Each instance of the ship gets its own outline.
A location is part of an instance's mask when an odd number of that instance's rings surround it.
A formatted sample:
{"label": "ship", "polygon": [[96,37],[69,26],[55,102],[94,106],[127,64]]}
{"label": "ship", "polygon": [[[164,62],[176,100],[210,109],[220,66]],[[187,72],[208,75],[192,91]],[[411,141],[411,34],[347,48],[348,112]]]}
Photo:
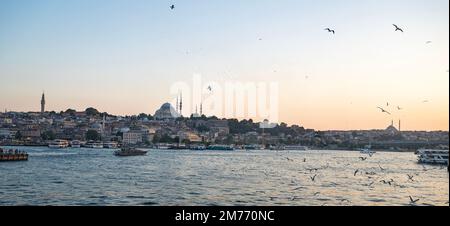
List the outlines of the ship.
{"label": "ship", "polygon": [[234,147],[227,145],[211,145],[207,147],[207,150],[220,151],[233,151],[235,150]]}
{"label": "ship", "polygon": [[70,146],[73,148],[80,148],[81,146],[81,142],[77,140],[74,140],[70,142]]}
{"label": "ship", "polygon": [[118,147],[118,143],[116,142],[104,142],[103,144],[103,148],[110,149],[117,149]]}
{"label": "ship", "polygon": [[9,161],[28,161],[28,153],[22,151],[16,150],[4,150],[0,148],[0,162]]}
{"label": "ship", "polygon": [[86,148],[99,149],[103,149],[103,143],[99,142],[90,141],[86,143],[85,146]]}
{"label": "ship", "polygon": [[449,150],[428,149],[420,149],[415,153],[418,155],[418,159],[419,163],[428,164],[448,165],[449,163]]}
{"label": "ship", "polygon": [[117,156],[121,157],[136,156],[142,156],[147,154],[147,151],[139,150],[140,149],[128,148],[122,148],[121,150],[117,151],[114,152],[114,155]]}
{"label": "ship", "polygon": [[50,147],[49,148],[59,149],[63,149],[69,147],[69,142],[65,140],[58,139],[51,141],[48,146]]}

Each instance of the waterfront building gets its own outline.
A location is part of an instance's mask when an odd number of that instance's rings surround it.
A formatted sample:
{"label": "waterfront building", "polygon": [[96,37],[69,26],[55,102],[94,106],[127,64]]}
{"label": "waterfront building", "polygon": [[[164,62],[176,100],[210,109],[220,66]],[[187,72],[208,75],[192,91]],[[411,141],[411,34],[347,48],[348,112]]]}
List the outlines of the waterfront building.
{"label": "waterfront building", "polygon": [[129,131],[124,133],[123,134],[123,141],[122,139],[123,144],[129,144],[133,145],[138,144],[143,142],[143,133],[140,131]]}

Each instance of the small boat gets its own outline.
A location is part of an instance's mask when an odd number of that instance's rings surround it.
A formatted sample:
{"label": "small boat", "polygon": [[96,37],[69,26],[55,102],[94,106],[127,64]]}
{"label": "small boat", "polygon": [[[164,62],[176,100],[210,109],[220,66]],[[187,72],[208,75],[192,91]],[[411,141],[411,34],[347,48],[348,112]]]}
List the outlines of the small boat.
{"label": "small boat", "polygon": [[281,150],[285,150],[298,151],[308,151],[309,149],[308,147],[299,145],[291,145],[283,147],[282,148]]}
{"label": "small boat", "polygon": [[429,164],[433,164],[448,165],[449,163],[449,150],[426,149],[425,149],[419,149],[416,154],[417,154],[419,159],[419,163]]}
{"label": "small boat", "polygon": [[220,151],[233,151],[235,150],[234,147],[226,145],[211,145],[207,147],[207,150]]}
{"label": "small boat", "polygon": [[103,149],[103,143],[99,142],[90,141],[86,143],[85,146],[86,148],[99,149]]}
{"label": "small boat", "polygon": [[116,142],[104,142],[103,144],[103,148],[110,149],[114,149],[118,148],[118,143]]}
{"label": "small boat", "polygon": [[147,151],[143,151],[138,149],[130,148],[122,148],[121,150],[114,152],[114,155],[117,156],[121,157],[136,156],[142,156],[147,154]]}
{"label": "small boat", "polygon": [[189,146],[191,147],[188,149],[196,151],[201,151],[206,150],[206,146],[202,145],[197,145],[193,146]]}
{"label": "small boat", "polygon": [[48,146],[50,147],[49,148],[59,149],[63,149],[69,147],[69,142],[65,140],[58,139],[51,141]]}
{"label": "small boat", "polygon": [[70,143],[70,147],[75,148],[80,148],[81,146],[81,142],[77,140],[72,141]]}
{"label": "small boat", "polygon": [[367,145],[367,146],[364,147],[366,148],[359,149],[361,154],[367,154],[371,156],[375,154],[376,152],[377,151],[372,151],[371,149],[371,145]]}
{"label": "small boat", "polygon": [[244,145],[243,148],[245,150],[263,150],[263,147],[259,145]]}
{"label": "small boat", "polygon": [[28,156],[29,156],[26,152],[15,150],[4,150],[0,148],[0,162],[7,161],[28,161]]}

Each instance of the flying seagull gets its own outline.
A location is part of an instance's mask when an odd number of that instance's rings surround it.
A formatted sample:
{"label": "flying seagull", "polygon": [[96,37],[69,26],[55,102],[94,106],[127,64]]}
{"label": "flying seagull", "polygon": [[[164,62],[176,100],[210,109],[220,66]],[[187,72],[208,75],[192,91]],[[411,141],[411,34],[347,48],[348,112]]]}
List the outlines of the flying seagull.
{"label": "flying seagull", "polygon": [[354,172],[354,176],[356,176],[359,171],[359,169],[358,169]]}
{"label": "flying seagull", "polygon": [[314,177],[310,177],[313,182],[314,182],[317,175],[312,176]]}
{"label": "flying seagull", "polygon": [[409,180],[414,181],[414,178],[413,180],[414,176],[413,175],[409,175],[408,173],[407,177],[408,175]]}
{"label": "flying seagull", "polygon": [[331,28],[326,28],[325,30],[331,33],[335,34],[335,30],[329,29]]}
{"label": "flying seagull", "polygon": [[363,161],[367,160],[367,157],[361,157],[359,158]]}
{"label": "flying seagull", "polygon": [[380,107],[378,107],[383,113],[387,113],[387,114],[391,115],[391,113]]}
{"label": "flying seagull", "polygon": [[170,8],[172,10],[176,9],[175,8],[175,5],[171,5]]}
{"label": "flying seagull", "polygon": [[411,204],[415,204],[421,199],[417,199],[415,200],[410,196],[409,195],[410,201]]}
{"label": "flying seagull", "polygon": [[397,106],[398,111],[399,110],[403,110],[404,109],[399,106]]}
{"label": "flying seagull", "polygon": [[212,87],[210,86],[208,86],[208,90],[211,91],[212,91]]}
{"label": "flying seagull", "polygon": [[392,25],[397,29],[394,31],[399,31],[404,32],[403,29],[402,29],[395,24]]}

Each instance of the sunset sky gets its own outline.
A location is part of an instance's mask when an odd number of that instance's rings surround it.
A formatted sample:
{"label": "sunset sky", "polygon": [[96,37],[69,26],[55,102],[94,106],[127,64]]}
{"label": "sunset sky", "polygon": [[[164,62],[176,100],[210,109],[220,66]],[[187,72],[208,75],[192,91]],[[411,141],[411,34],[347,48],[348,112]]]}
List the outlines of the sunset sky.
{"label": "sunset sky", "polygon": [[[165,102],[173,100],[170,90],[171,85],[180,81],[190,83],[194,74],[201,74],[206,81],[279,82],[280,121],[316,129],[378,129],[387,127],[393,119],[396,123],[401,118],[403,130],[449,130],[449,0],[170,0],[0,0],[0,108],[15,111],[39,111],[41,93],[45,91],[48,110],[62,111],[69,108],[81,110],[91,106],[113,114],[124,115],[138,114],[142,112],[153,114]],[[378,105],[392,112],[391,116],[380,112]],[[396,32],[392,24],[398,24],[405,32]],[[324,31],[328,27],[337,30],[335,35]],[[172,4],[176,5],[175,11],[168,8]]]}

